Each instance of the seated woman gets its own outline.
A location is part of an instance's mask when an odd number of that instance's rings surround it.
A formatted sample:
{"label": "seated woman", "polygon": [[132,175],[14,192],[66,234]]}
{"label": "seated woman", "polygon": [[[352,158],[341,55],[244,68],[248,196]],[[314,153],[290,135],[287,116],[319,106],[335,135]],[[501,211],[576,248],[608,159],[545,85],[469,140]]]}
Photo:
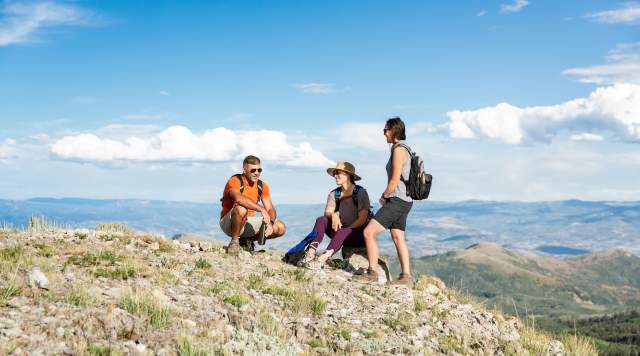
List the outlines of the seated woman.
{"label": "seated woman", "polygon": [[[355,172],[355,167],[349,162],[340,161],[335,168],[326,169],[328,173],[335,178],[338,187],[329,193],[323,216],[317,218],[314,228],[316,236],[307,249],[305,256],[297,265],[310,269],[317,270],[323,268],[326,262],[330,258],[345,245],[355,247],[365,247],[363,231],[370,218],[370,201],[367,191],[354,183],[361,179]],[[330,237],[331,241],[324,253],[316,257],[316,252],[325,234]]]}

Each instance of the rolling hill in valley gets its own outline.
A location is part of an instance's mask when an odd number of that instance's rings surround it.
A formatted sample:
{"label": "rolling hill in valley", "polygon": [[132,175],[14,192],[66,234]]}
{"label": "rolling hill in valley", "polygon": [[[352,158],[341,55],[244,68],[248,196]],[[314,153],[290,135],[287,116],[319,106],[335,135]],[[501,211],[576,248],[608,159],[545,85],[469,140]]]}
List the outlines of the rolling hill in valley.
{"label": "rolling hill in valley", "polygon": [[[483,304],[495,307],[507,313],[535,319],[538,325],[554,331],[571,331],[578,325],[585,324],[584,331],[593,337],[597,337],[599,332],[605,333],[602,338],[609,341],[636,344],[640,347],[638,335],[625,333],[619,335],[607,333],[620,318],[607,318],[601,316],[618,312],[624,314],[629,310],[640,306],[640,258],[624,250],[610,250],[579,256],[560,258],[545,256],[522,256],[493,243],[479,243],[459,251],[412,259],[413,274],[418,275],[426,274],[438,276],[449,286],[470,294]],[[595,318],[608,327],[599,327],[594,331],[586,326],[592,324],[588,318]]]}

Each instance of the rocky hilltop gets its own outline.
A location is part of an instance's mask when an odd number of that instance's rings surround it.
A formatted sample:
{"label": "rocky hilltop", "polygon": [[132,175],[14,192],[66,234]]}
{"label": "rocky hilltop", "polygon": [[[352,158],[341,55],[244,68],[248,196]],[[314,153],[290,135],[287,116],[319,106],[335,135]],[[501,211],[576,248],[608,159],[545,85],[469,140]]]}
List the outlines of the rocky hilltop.
{"label": "rocky hilltop", "polygon": [[167,240],[163,237],[133,232],[121,226],[101,225],[97,230],[17,231],[0,230],[0,355],[168,355],[245,354],[445,354],[512,355],[563,354],[563,344],[523,324],[518,319],[487,310],[447,287],[436,277],[420,277],[413,289],[397,286],[360,284],[349,281],[351,274],[343,269],[350,261],[336,261],[333,268],[312,272],[281,263],[282,254],[242,252],[239,257],[226,256],[221,245],[198,241]]}

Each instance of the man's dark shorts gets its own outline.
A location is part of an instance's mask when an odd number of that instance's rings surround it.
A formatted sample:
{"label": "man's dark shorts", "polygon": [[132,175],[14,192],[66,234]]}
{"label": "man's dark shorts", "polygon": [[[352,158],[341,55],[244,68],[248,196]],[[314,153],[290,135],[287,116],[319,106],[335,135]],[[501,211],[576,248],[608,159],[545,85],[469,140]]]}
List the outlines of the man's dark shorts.
{"label": "man's dark shorts", "polygon": [[387,198],[384,205],[378,210],[373,219],[374,219],[386,229],[397,229],[405,232],[407,217],[414,203],[408,202],[396,197]]}

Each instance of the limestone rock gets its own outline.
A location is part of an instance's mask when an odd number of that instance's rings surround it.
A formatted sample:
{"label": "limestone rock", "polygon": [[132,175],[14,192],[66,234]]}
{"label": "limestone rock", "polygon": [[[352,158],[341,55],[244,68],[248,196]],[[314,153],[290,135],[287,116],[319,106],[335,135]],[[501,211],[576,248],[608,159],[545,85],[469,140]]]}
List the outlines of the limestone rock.
{"label": "limestone rock", "polygon": [[28,276],[28,285],[33,288],[45,289],[45,290],[49,289],[49,281],[45,274],[37,267],[35,267],[29,271]]}

